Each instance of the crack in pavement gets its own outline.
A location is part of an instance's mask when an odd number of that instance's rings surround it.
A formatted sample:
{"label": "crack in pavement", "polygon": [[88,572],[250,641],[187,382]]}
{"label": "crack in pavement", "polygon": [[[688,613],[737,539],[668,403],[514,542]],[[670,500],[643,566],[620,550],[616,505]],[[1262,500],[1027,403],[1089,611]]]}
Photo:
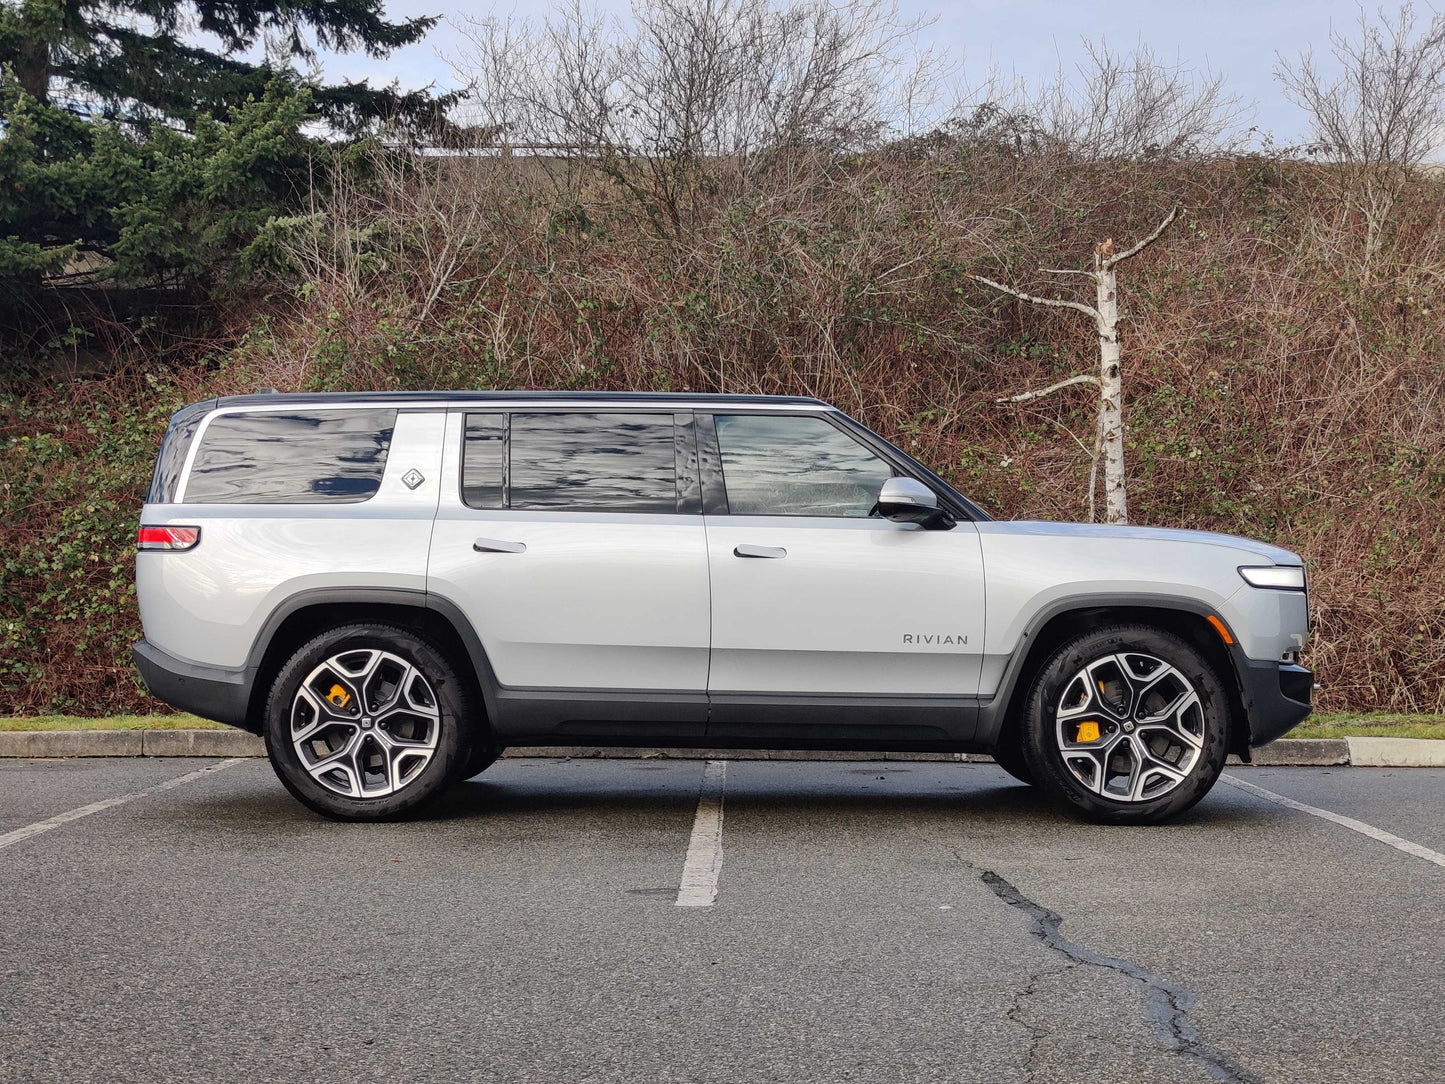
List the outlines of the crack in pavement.
{"label": "crack in pavement", "polygon": [[1077,963],[1071,962],[1057,969],[1043,969],[1031,975],[1025,985],[1015,994],[1012,1004],[1005,1015],[1007,1019],[1030,1032],[1030,1039],[1023,1062],[1023,1070],[1028,1080],[1037,1079],[1034,1064],[1037,1057],[1039,1048],[1043,1040],[1049,1033],[1049,1028],[1031,1023],[1020,1015],[1023,1009],[1024,1003],[1035,995],[1037,984],[1046,977],[1061,975],[1079,966]]}
{"label": "crack in pavement", "polygon": [[[1032,919],[1031,933],[1048,947],[1078,965],[1094,966],[1114,971],[1142,983],[1147,989],[1146,1012],[1157,1028],[1161,1042],[1170,1050],[1200,1063],[1215,1079],[1235,1084],[1264,1084],[1260,1077],[1208,1043],[1187,1017],[1195,1002],[1194,994],[1127,960],[1098,954],[1065,938],[1060,931],[1062,917],[1026,897],[1012,884],[991,870],[981,870],[981,880],[1004,902],[1030,915]],[[1031,1061],[1045,1032],[1017,1019],[1014,1014],[1043,973],[1031,977],[1027,988],[1017,996],[1008,1016],[1035,1034],[1028,1053]]]}

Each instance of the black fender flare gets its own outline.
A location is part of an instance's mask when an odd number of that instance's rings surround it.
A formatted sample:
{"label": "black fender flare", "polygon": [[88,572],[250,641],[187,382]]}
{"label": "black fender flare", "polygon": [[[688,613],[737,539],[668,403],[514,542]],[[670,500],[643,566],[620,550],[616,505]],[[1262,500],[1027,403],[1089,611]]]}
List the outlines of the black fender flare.
{"label": "black fender flare", "polygon": [[983,702],[980,708],[976,738],[981,745],[991,747],[997,745],[1031,655],[1041,632],[1054,620],[1069,613],[1116,609],[1161,609],[1189,613],[1205,621],[1212,616],[1224,624],[1233,643],[1219,642],[1230,662],[1230,674],[1220,676],[1230,682],[1244,716],[1239,722],[1250,728],[1251,705],[1248,685],[1243,676],[1250,663],[1224,618],[1200,600],[1186,596],[1140,592],[1107,592],[1103,593],[1083,593],[1061,597],[1043,605],[1031,616],[1011,653],[1000,682],[991,699]]}
{"label": "black fender flare", "polygon": [[255,685],[278,632],[288,619],[303,610],[326,605],[383,605],[408,607],[436,613],[452,627],[471,663],[489,718],[496,719],[498,682],[484,647],[473,625],[459,606],[445,597],[419,589],[394,587],[352,587],[303,589],[289,596],[269,614],[253,642],[243,671],[245,684],[250,688],[254,707]]}

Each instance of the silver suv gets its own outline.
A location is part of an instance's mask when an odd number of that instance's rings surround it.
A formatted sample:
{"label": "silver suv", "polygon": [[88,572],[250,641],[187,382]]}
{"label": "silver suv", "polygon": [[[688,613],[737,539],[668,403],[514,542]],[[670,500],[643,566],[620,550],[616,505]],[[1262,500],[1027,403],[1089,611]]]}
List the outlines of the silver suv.
{"label": "silver suv", "polygon": [[1194,805],[1213,785],[1228,755],[1275,739],[1310,713],[1311,674],[1297,664],[1307,631],[1306,575],[1298,555],[1261,542],[1193,531],[994,520],[923,465],[827,404],[806,398],[639,394],[259,394],[205,401],[175,414],[160,452],[138,535],[137,588],[145,637],[133,654],[150,692],[177,707],[262,734],[281,782],[309,808],[340,819],[396,817],[488,766],[508,744],[989,752],[1010,772],[1102,822],[1158,822]]}

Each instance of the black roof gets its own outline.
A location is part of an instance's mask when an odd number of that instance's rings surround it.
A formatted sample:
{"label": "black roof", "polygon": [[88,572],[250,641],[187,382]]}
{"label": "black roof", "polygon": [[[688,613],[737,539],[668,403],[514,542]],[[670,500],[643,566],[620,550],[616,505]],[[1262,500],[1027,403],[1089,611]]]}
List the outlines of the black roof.
{"label": "black roof", "polygon": [[436,401],[491,403],[554,401],[598,402],[643,405],[664,405],[681,401],[724,405],[770,404],[830,406],[821,400],[810,397],[698,393],[547,391],[439,391],[286,393],[268,391],[256,394],[227,396],[215,400],[212,408],[221,407],[294,403],[299,402],[321,404],[369,402],[384,404],[430,403]]}

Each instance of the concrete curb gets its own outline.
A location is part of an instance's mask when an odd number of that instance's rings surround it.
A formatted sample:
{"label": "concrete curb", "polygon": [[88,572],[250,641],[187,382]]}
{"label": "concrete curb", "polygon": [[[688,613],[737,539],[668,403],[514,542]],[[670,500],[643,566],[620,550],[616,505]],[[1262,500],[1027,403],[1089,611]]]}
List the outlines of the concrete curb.
{"label": "concrete curb", "polygon": [[110,757],[143,755],[143,731],[0,731],[0,757],[76,757],[97,756]]}
{"label": "concrete curb", "polygon": [[[1346,765],[1353,763],[1347,739],[1282,739],[1252,751],[1252,764],[1259,766],[1323,766]],[[1241,765],[1239,758],[1232,755],[1227,760],[1228,765]]]}
{"label": "concrete curb", "polygon": [[1350,764],[1365,766],[1398,766],[1402,767],[1419,766],[1445,767],[1445,741],[1383,737],[1350,737],[1343,740],[1348,744]]}
{"label": "concrete curb", "polygon": [[224,730],[153,730],[143,731],[144,738],[142,755],[156,757],[168,756],[207,757],[258,757],[265,756],[264,742],[259,736],[240,730],[228,729]]}
{"label": "concrete curb", "polygon": [[170,756],[199,757],[257,757],[266,755],[261,737],[239,730],[222,730],[0,731],[0,757],[53,758],[63,757]]}
{"label": "concrete curb", "polygon": [[[131,757],[260,757],[266,755],[261,737],[235,729],[216,730],[0,731],[0,758]],[[1253,751],[1253,764],[1260,766],[1338,766],[1445,767],[1445,740],[1378,737],[1353,737],[1338,739],[1284,739]],[[699,749],[618,749],[581,746],[577,747],[512,747],[505,756],[586,759],[703,759],[805,761],[992,762],[983,754]],[[1229,765],[1240,765],[1238,758],[1230,756]]]}

